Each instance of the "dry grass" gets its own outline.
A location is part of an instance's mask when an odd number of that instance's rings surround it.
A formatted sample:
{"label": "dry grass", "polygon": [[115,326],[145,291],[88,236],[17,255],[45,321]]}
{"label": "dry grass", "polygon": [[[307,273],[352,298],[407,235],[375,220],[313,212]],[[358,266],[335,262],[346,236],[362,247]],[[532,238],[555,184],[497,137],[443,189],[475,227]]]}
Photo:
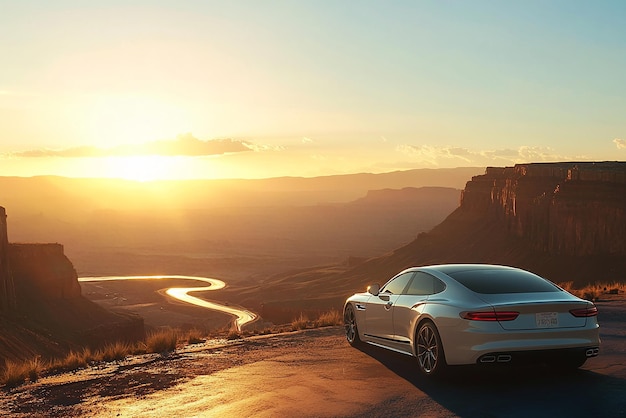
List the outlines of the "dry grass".
{"label": "dry grass", "polygon": [[19,363],[11,361],[7,361],[5,365],[4,369],[0,377],[0,381],[4,383],[6,387],[10,388],[18,386],[24,383],[26,379],[29,374],[27,368],[27,363]]}
{"label": "dry grass", "polygon": [[[100,352],[96,353],[99,354],[97,359],[107,362],[123,360],[126,356],[134,352],[134,347],[130,344],[122,342],[115,342],[117,343],[107,344]],[[96,358],[93,359],[96,360]]]}
{"label": "dry grass", "polygon": [[340,325],[343,323],[343,316],[338,310],[332,310],[327,312],[320,314],[316,319],[310,320],[307,316],[302,313],[296,318],[292,321],[291,326],[292,330],[299,330],[331,326]]}
{"label": "dry grass", "polygon": [[242,338],[243,336],[241,331],[233,324],[229,329],[227,335],[227,340],[237,340]]}
{"label": "dry grass", "polygon": [[598,300],[604,295],[610,295],[612,294],[617,295],[626,293],[626,283],[613,282],[611,283],[600,283],[589,285],[579,289],[573,287],[573,282],[567,282],[563,283],[560,283],[559,286],[571,293],[583,299],[594,301]]}
{"label": "dry grass", "polygon": [[43,369],[43,365],[39,356],[29,361],[19,362],[7,361],[3,370],[0,376],[0,383],[4,383],[6,387],[14,387],[23,384],[27,378],[32,382],[36,382],[39,378],[40,374]]}
{"label": "dry grass", "polygon": [[31,382],[35,382],[38,380],[39,376],[43,369],[43,365],[40,357],[35,357],[35,358],[29,361],[28,364],[29,366],[28,371],[28,375],[29,379]]}
{"label": "dry grass", "polygon": [[205,337],[200,330],[194,328],[187,331],[186,334],[182,335],[182,339],[184,342],[185,340],[187,344],[195,344],[202,343],[206,341]]}
{"label": "dry grass", "polygon": [[307,316],[302,313],[301,313],[299,317],[294,319],[291,324],[292,328],[292,330],[301,330],[306,329],[312,326]]}
{"label": "dry grass", "polygon": [[[181,344],[194,344],[204,342],[207,336],[202,334],[199,330],[193,329],[184,332],[172,329],[164,329],[148,335],[145,341],[133,344],[122,342],[111,343],[99,350],[93,350],[86,348],[79,351],[70,351],[63,359],[54,359],[48,362],[44,362],[38,357],[28,361],[20,362],[7,361],[0,371],[0,385],[3,384],[7,387],[16,387],[28,381],[36,382],[44,371],[53,372],[63,372],[77,370],[99,362],[121,361],[130,355],[148,353],[165,353],[175,351],[180,340]],[[289,331],[316,328],[328,326],[341,325],[343,320],[341,313],[335,309],[321,314],[315,319],[311,320],[303,313],[288,325],[267,327],[262,330],[248,331],[240,331],[234,326],[222,329],[219,334],[230,340],[240,339],[246,336],[272,334]]]}
{"label": "dry grass", "polygon": [[178,334],[176,330],[171,329],[167,329],[150,334],[146,339],[146,352],[151,353],[163,353],[175,351],[177,346],[178,338]]}
{"label": "dry grass", "polygon": [[332,310],[327,312],[320,315],[315,321],[315,327],[323,327],[341,325],[343,324],[343,316],[341,312],[337,310]]}
{"label": "dry grass", "polygon": [[53,371],[68,371],[75,370],[86,367],[90,361],[94,361],[94,353],[90,349],[86,348],[79,352],[75,351],[71,351],[67,354],[65,358],[51,361],[47,368]]}

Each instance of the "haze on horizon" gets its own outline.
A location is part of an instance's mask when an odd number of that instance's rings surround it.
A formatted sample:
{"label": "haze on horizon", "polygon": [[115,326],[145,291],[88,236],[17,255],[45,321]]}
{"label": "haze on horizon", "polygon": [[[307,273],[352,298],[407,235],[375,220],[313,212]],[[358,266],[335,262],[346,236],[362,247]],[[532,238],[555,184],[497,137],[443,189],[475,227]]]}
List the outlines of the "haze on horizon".
{"label": "haze on horizon", "polygon": [[623,74],[626,63],[626,3],[616,0],[592,2],[563,0],[514,2],[384,1],[230,1],[15,1],[0,0],[0,56],[4,57],[0,78],[0,176],[61,175],[71,177],[120,177],[139,180],[197,178],[261,178],[283,176],[309,176],[431,168],[502,166],[516,163],[573,160],[596,161],[626,159],[626,85]]}

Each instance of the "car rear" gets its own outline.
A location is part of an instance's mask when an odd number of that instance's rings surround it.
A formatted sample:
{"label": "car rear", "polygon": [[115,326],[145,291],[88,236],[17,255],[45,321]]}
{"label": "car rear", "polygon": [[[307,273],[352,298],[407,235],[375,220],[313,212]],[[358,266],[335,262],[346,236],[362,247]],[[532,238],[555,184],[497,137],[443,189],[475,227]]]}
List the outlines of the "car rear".
{"label": "car rear", "polygon": [[548,281],[524,270],[498,266],[473,267],[466,269],[459,268],[445,273],[478,296],[484,302],[484,306],[463,311],[458,314],[462,320],[460,325],[463,337],[457,340],[455,350],[447,350],[462,357],[465,350],[469,353],[465,359],[458,358],[459,363],[504,363],[526,361],[556,363],[561,362],[577,366],[583,364],[586,358],[596,356],[599,352],[599,329],[597,321],[597,308],[590,302],[577,298]]}

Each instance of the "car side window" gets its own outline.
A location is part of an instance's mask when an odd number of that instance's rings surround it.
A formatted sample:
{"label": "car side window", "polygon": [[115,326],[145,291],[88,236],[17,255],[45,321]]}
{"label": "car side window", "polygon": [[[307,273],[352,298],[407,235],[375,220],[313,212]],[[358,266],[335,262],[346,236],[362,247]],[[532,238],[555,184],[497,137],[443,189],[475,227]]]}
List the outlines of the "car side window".
{"label": "car side window", "polygon": [[406,292],[406,294],[411,295],[429,295],[439,293],[445,289],[445,284],[438,279],[434,277],[429,274],[422,272],[416,272],[411,283]]}
{"label": "car side window", "polygon": [[381,293],[396,294],[398,295],[403,293],[409,281],[413,276],[414,272],[409,272],[402,274],[393,279],[385,285],[381,292]]}

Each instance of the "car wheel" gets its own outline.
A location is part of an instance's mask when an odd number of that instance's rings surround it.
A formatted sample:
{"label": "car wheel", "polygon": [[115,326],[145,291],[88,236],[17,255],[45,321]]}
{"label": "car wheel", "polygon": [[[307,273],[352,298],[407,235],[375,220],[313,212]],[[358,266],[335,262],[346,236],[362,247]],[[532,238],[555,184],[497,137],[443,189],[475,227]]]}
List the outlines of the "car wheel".
{"label": "car wheel", "polygon": [[344,312],[344,325],[346,338],[349,344],[353,346],[358,346],[361,342],[358,332],[357,322],[353,306],[348,304]]}
{"label": "car wheel", "polygon": [[418,362],[419,371],[424,375],[430,377],[441,375],[446,367],[445,355],[439,334],[436,327],[432,321],[425,321],[420,325],[416,334],[416,355]]}

